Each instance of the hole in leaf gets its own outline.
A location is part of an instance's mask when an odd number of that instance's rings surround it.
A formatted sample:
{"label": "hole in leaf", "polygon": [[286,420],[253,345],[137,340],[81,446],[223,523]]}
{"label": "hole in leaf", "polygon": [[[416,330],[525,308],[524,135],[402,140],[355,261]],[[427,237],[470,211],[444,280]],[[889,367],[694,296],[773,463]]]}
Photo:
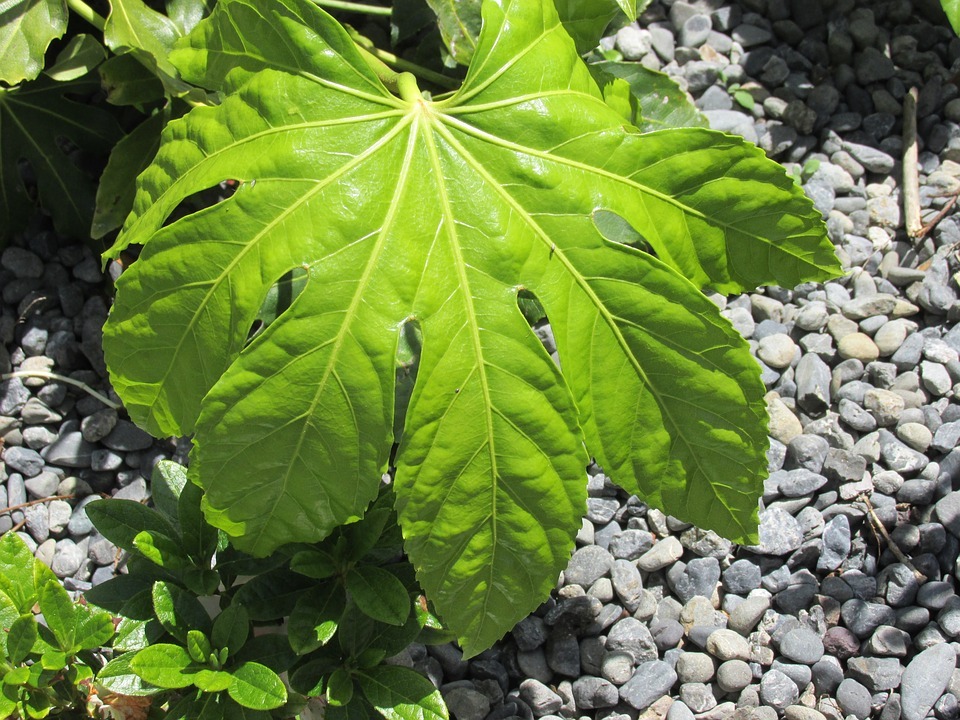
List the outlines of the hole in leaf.
{"label": "hole in leaf", "polygon": [[560,365],[559,357],[552,329],[543,306],[537,297],[532,292],[525,288],[520,288],[517,298],[518,308],[547,352],[558,366]]}
{"label": "hole in leaf", "polygon": [[605,239],[618,244],[630,246],[650,254],[654,253],[642,234],[637,231],[628,221],[621,216],[613,212],[597,208],[592,214],[592,219],[595,227]]}
{"label": "hole in leaf", "polygon": [[394,443],[391,453],[390,464],[393,468],[397,447],[403,430],[406,414],[416,381],[422,350],[422,332],[418,321],[413,317],[406,319],[400,329],[396,357],[395,409],[394,416]]}
{"label": "hole in leaf", "polygon": [[185,197],[168,216],[163,224],[165,227],[182,218],[218,204],[231,197],[244,183],[234,179],[227,179],[214,186],[200,190]]}
{"label": "hole in leaf", "polygon": [[290,270],[280,277],[269,289],[248,334],[248,343],[260,334],[285,311],[290,307],[295,299],[303,290],[307,282],[307,272],[302,266]]}

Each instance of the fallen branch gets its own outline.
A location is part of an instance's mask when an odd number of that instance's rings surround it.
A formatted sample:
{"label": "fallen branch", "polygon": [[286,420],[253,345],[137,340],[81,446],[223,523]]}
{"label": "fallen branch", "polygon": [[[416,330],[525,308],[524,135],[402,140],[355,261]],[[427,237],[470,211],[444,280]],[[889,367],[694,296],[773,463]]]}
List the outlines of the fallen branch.
{"label": "fallen branch", "polygon": [[51,379],[69,384],[79,388],[109,407],[115,410],[119,410],[122,406],[94,389],[84,382],[52,372],[40,370],[20,370],[0,375],[0,381],[4,381],[15,378],[34,377],[46,379]]}
{"label": "fallen branch", "polygon": [[908,236],[915,239],[922,237],[923,227],[920,214],[917,127],[917,110],[918,90],[914,87],[904,96],[903,105],[903,179],[902,177],[905,224]]}
{"label": "fallen branch", "polygon": [[898,560],[912,571],[915,577],[920,583],[924,583],[928,578],[915,567],[907,556],[902,551],[892,539],[880,519],[876,514],[871,502],[866,494],[861,494],[860,498],[865,504],[872,525],[883,537],[892,553]]}
{"label": "fallen branch", "polygon": [[0,509],[0,515],[4,515],[35,505],[56,500],[63,500],[74,499],[76,495],[70,494],[66,495],[60,495],[47,497],[26,502]]}
{"label": "fallen branch", "polygon": [[916,236],[916,239],[922,239],[942,220],[947,216],[957,202],[960,191],[960,189],[950,194],[949,199],[944,206],[932,220],[921,228]]}

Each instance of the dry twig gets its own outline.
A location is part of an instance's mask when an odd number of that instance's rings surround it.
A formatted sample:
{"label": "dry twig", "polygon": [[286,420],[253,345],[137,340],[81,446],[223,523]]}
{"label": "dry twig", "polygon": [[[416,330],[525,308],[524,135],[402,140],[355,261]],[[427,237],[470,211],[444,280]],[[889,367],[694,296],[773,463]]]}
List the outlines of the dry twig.
{"label": "dry twig", "polygon": [[897,559],[912,571],[917,580],[921,583],[925,582],[928,578],[917,569],[892,539],[880,519],[876,514],[871,502],[866,494],[861,494],[860,498],[865,505],[874,530],[882,535],[888,547]]}
{"label": "dry twig", "polygon": [[905,222],[907,232],[910,237],[916,239],[922,237],[923,231],[920,214],[918,157],[917,134],[917,110],[918,90],[914,87],[904,96],[903,105],[903,176],[902,180]]}

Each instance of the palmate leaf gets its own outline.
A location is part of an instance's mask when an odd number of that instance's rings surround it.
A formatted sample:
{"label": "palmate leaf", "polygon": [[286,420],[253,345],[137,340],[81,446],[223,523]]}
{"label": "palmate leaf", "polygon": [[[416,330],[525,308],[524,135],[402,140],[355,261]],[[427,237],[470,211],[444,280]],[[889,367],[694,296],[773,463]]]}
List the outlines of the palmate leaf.
{"label": "palmate leaf", "polygon": [[[186,79],[226,93],[222,106],[196,109],[168,127],[154,164],[142,174],[137,199],[113,254],[129,243],[145,244],[141,259],[122,276],[104,342],[114,385],[134,418],[157,435],[196,433],[192,472],[204,488],[207,517],[253,554],[266,554],[284,542],[321,540],[337,525],[358,516],[375,496],[391,449],[395,355],[401,326],[414,320],[424,337],[421,361],[396,460],[396,505],[407,549],[428,596],[470,654],[492,642],[542,601],[567,561],[585,504],[585,445],[618,483],[671,513],[739,540],[754,539],[766,441],[763,387],[747,346],[696,286],[738,289],[775,281],[787,286],[836,274],[836,262],[817,213],[778,166],[737,138],[695,128],[640,134],[608,107],[548,1],[506,0],[485,3],[483,31],[463,88],[439,103],[421,97],[409,76],[400,76],[399,96],[390,94],[334,20],[307,2],[224,0],[173,57]],[[287,311],[245,348],[248,331],[271,284],[295,266],[307,270],[307,284]],[[556,333],[562,376],[516,307],[522,289],[540,299]],[[618,214],[636,228],[660,258],[604,240],[592,222],[598,208]],[[182,198],[228,179],[241,180],[238,192],[219,204],[162,227]]]}
{"label": "palmate leaf", "polygon": [[943,9],[951,26],[958,35],[960,35],[960,0],[940,0]]}

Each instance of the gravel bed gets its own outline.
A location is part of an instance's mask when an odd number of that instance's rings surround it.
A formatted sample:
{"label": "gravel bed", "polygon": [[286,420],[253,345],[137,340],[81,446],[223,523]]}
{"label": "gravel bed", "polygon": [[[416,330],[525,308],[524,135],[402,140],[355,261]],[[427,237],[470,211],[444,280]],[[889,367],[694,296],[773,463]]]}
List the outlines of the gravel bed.
{"label": "gravel bed", "polygon": [[[960,307],[957,280],[960,221],[949,211],[922,241],[909,241],[904,228],[901,180],[903,96],[918,87],[919,181],[923,223],[935,221],[960,189],[960,42],[936,14],[936,2],[832,0],[655,0],[641,19],[605,41],[625,57],[669,73],[691,93],[713,127],[747,137],[787,167],[821,210],[848,274],[838,281],[713,299],[754,348],[769,395],[771,448],[762,504],[759,546],[742,547],[676,520],[625,494],[596,467],[590,473],[588,510],[570,563],[551,598],[492,649],[467,662],[455,646],[412,646],[394,660],[419,669],[437,683],[457,720],[532,718],[821,720],[825,718],[960,718],[958,555],[960,551]],[[0,385],[0,507],[24,506],[0,516],[0,533],[15,527],[69,589],[83,591],[115,574],[116,548],[93,530],[82,508],[102,493],[145,501],[150,467],[162,456],[182,460],[187,448],[151,439],[112,406],[99,341],[109,302],[97,260],[88,249],[37,229],[0,254],[0,371],[55,371],[106,395],[106,403],[71,384],[37,377],[11,379]]]}

